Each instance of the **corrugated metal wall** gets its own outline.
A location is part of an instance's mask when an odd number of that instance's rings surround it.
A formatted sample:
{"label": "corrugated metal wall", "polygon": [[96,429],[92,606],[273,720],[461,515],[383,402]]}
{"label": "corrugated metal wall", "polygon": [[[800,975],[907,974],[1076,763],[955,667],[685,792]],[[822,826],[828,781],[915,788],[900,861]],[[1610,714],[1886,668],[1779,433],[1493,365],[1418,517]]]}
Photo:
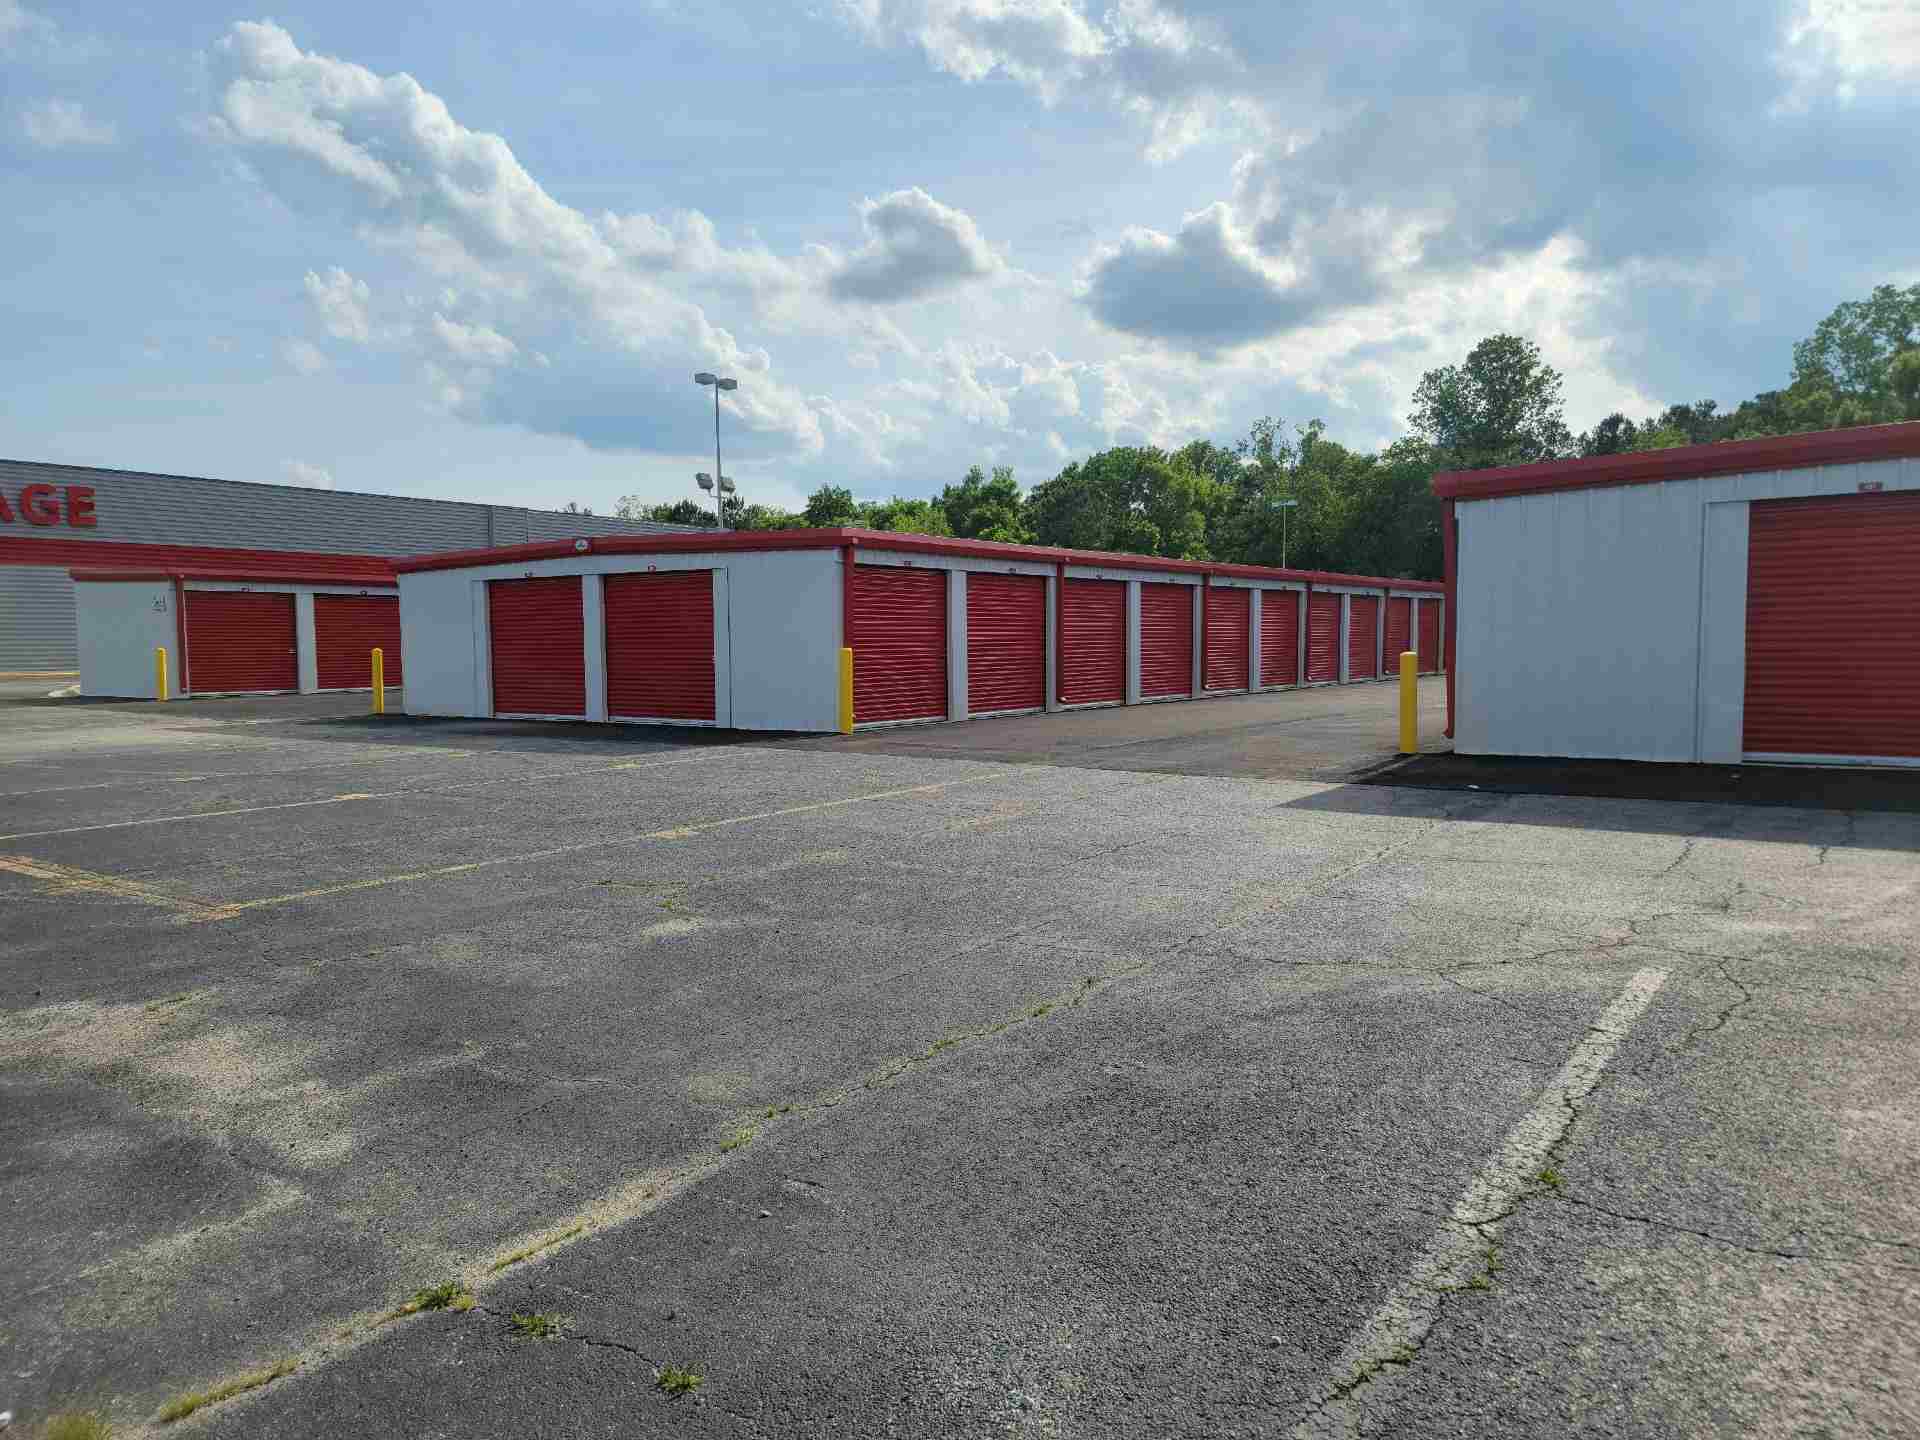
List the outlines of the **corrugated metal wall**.
{"label": "corrugated metal wall", "polygon": [[[0,556],[0,670],[73,669],[77,664],[76,622],[71,583],[64,572],[74,561],[65,545],[58,569],[33,566],[29,546],[46,541],[103,541],[394,556],[586,535],[678,531],[689,527],[523,508],[16,461],[0,460],[0,487],[17,515],[13,524],[0,523],[0,541],[9,542]],[[37,483],[55,486],[64,507],[59,524],[32,526],[17,514],[20,488]],[[64,491],[69,485],[93,488],[96,523],[86,529],[65,524]]]}
{"label": "corrugated metal wall", "polygon": [[77,664],[77,622],[72,583],[65,569],[0,565],[0,671],[74,670]]}
{"label": "corrugated metal wall", "polygon": [[1455,676],[1455,746],[1461,753],[1722,762],[1741,760],[1749,506],[1753,501],[1920,489],[1920,459],[1900,459],[1503,497],[1459,503],[1457,651],[1444,657]]}

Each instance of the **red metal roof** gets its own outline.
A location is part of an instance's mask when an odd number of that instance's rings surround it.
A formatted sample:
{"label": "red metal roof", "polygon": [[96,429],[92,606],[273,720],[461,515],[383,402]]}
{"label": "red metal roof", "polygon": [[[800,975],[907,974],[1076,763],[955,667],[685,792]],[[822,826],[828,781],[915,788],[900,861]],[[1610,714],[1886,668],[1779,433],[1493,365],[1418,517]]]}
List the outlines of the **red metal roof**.
{"label": "red metal roof", "polygon": [[1438,593],[1443,587],[1438,582],[1341,575],[1323,572],[1164,558],[1137,554],[1093,551],[849,528],[706,532],[694,534],[598,536],[406,557],[393,564],[400,574],[572,557],[577,554],[657,554],[859,547],[975,559],[1018,561],[1333,584],[1372,585]]}
{"label": "red metal roof", "polygon": [[1432,479],[1434,493],[1446,499],[1473,500],[1553,491],[1695,479],[1721,475],[1920,457],[1920,422],[1851,428],[1489,469],[1441,472]]}
{"label": "red metal roof", "polygon": [[95,568],[71,568],[69,575],[75,582],[161,581],[321,585],[334,588],[373,588],[394,591],[398,582],[393,576],[377,577],[315,571],[298,571],[286,569],[211,569],[165,570],[149,568]]}

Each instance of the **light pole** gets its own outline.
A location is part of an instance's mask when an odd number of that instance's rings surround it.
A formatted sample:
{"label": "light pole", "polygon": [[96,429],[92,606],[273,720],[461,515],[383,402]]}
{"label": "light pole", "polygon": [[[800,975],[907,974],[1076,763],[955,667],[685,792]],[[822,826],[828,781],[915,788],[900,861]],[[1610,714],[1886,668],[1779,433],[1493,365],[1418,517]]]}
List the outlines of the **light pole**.
{"label": "light pole", "polygon": [[722,391],[731,391],[737,388],[737,382],[734,378],[718,376],[710,372],[701,371],[694,375],[697,384],[712,387],[714,392],[714,417],[716,460],[715,470],[710,480],[700,482],[703,489],[715,488],[716,507],[719,518],[719,526],[723,531],[727,528],[721,494],[733,492],[732,482],[724,476],[720,451],[720,395]]}
{"label": "light pole", "polygon": [[1299,501],[1295,499],[1286,499],[1275,502],[1276,506],[1282,511],[1283,545],[1282,568],[1287,568],[1287,512],[1293,508],[1297,508]]}
{"label": "light pole", "polygon": [[721,528],[725,529],[725,522],[722,495],[735,493],[736,488],[732,477],[720,476],[716,489],[715,477],[707,472],[697,472],[695,478],[697,483],[702,490],[715,492],[717,517]]}

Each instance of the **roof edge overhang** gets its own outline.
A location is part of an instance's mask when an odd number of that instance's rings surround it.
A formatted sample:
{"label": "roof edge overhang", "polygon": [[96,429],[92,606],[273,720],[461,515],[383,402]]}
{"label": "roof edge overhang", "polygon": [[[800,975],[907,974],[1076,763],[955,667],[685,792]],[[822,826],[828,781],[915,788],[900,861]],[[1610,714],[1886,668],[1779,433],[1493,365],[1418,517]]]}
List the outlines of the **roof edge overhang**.
{"label": "roof edge overhang", "polygon": [[1439,472],[1432,480],[1433,492],[1441,498],[1467,501],[1568,490],[1710,478],[1714,476],[1920,457],[1920,421],[1677,447],[1669,449],[1489,469]]}
{"label": "roof edge overhang", "polygon": [[428,554],[397,559],[393,565],[398,574],[491,566],[592,555],[756,552],[858,548],[979,560],[1001,560],[1332,584],[1365,584],[1439,593],[1440,582],[1341,575],[1326,572],[1222,563],[851,528],[822,528],[769,531],[735,531],[663,536],[623,535],[582,537],[493,548]]}

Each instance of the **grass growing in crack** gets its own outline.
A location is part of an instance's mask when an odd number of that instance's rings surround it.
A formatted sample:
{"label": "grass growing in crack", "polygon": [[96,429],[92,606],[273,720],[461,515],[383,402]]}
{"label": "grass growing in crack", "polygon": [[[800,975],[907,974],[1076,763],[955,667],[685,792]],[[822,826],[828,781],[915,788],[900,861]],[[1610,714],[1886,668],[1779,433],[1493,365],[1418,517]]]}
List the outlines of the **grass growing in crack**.
{"label": "grass growing in crack", "polygon": [[1566,1182],[1563,1174],[1554,1167],[1549,1166],[1541,1170],[1536,1178],[1541,1185],[1548,1189],[1558,1192],[1564,1190]]}
{"label": "grass growing in crack", "polygon": [[562,1332],[564,1321],[562,1316],[549,1312],[527,1312],[510,1315],[510,1324],[517,1338],[538,1339],[557,1338]]}
{"label": "grass growing in crack", "polygon": [[523,1248],[491,1263],[488,1268],[490,1272],[497,1272],[529,1259],[545,1250],[581,1234],[586,1230],[587,1226],[583,1223]]}
{"label": "grass growing in crack", "polygon": [[655,1387],[667,1395],[676,1397],[692,1393],[703,1384],[704,1378],[702,1374],[676,1365],[667,1365],[656,1371]]}
{"label": "grass growing in crack", "polygon": [[271,1367],[247,1373],[206,1390],[187,1392],[167,1403],[155,1417],[163,1424],[170,1424],[186,1418],[201,1409],[267,1385],[294,1372],[298,1367],[298,1361],[286,1359]]}
{"label": "grass growing in crack", "polygon": [[765,1118],[772,1119],[792,1112],[794,1106],[790,1103],[768,1108],[765,1112]]}
{"label": "grass growing in crack", "polygon": [[473,1308],[475,1300],[470,1290],[458,1281],[447,1281],[435,1286],[417,1291],[409,1300],[392,1312],[389,1319],[426,1311],[450,1310],[463,1313]]}
{"label": "grass growing in crack", "polygon": [[145,1012],[156,1012],[189,1001],[192,997],[192,992],[182,992],[182,993],[149,1002],[144,1007]]}
{"label": "grass growing in crack", "polygon": [[757,1126],[745,1124],[737,1127],[721,1140],[718,1148],[723,1153],[729,1153],[750,1144],[757,1134]]}
{"label": "grass growing in crack", "polygon": [[53,1415],[43,1422],[38,1432],[41,1440],[110,1440],[111,1427],[108,1421],[96,1411],[81,1412],[69,1411]]}

